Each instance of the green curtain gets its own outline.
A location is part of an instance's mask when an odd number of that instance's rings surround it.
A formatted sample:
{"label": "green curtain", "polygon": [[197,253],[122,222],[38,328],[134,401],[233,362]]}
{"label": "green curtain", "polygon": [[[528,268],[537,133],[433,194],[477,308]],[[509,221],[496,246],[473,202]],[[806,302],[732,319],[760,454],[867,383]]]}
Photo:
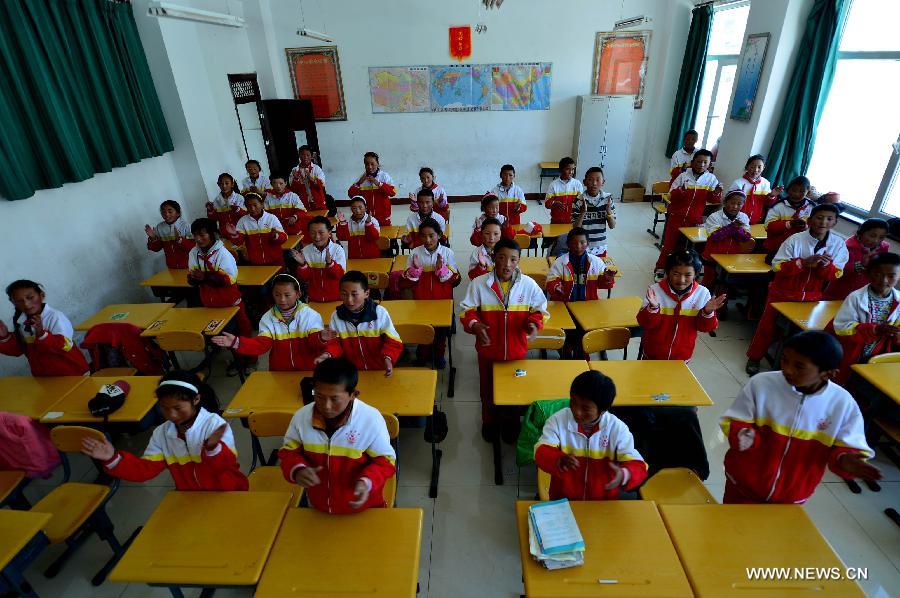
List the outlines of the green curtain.
{"label": "green curtain", "polygon": [[817,127],[828,96],[835,72],[840,37],[850,6],[850,0],[816,0],[808,18],[777,128],[767,159],[765,175],[774,184],[786,184],[794,177],[805,174],[809,166],[813,151]]}
{"label": "green curtain", "polygon": [[85,180],[96,174],[174,149],[159,103],[129,3],[106,0],[2,0],[0,8],[0,138],[0,196],[10,200],[30,197],[39,189],[60,187],[65,183]]}
{"label": "green curtain", "polygon": [[667,157],[672,155],[681,146],[685,130],[693,129],[697,115],[702,83],[705,70],[707,50],[713,20],[713,9],[712,4],[695,8],[692,12],[692,19],[687,41],[676,96],[676,100],[666,150]]}

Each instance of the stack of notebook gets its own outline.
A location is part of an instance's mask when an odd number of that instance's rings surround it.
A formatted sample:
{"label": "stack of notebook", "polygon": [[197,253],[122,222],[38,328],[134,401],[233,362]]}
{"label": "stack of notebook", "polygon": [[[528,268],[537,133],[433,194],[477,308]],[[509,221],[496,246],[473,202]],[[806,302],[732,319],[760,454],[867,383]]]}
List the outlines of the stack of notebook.
{"label": "stack of notebook", "polygon": [[529,507],[529,515],[528,519],[530,552],[533,557],[548,569],[559,569],[583,565],[585,544],[567,499],[537,503]]}

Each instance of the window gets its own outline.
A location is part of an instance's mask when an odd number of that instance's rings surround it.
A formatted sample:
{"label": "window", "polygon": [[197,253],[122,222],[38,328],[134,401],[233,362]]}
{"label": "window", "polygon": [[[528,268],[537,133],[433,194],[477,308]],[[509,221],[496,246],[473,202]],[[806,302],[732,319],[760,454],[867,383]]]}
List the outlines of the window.
{"label": "window", "polygon": [[733,88],[740,53],[750,9],[750,2],[738,2],[718,7],[714,12],[711,32],[707,52],[707,59],[701,89],[701,98],[696,121],[694,127],[699,133],[698,147],[712,148],[716,144],[722,133]]}
{"label": "window", "polygon": [[851,212],[859,216],[900,215],[900,177],[897,172],[897,155],[900,148],[900,111],[897,107],[897,98],[900,93],[900,41],[895,28],[900,19],[900,3],[895,0],[853,0],[841,38],[834,80],[817,129],[814,149],[807,175],[819,191],[838,190]]}

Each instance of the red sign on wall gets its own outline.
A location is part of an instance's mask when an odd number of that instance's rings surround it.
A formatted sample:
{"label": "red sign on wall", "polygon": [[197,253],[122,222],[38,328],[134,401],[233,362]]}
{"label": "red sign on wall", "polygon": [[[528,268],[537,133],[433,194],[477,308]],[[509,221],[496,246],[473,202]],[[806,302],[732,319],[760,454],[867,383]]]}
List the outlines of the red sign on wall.
{"label": "red sign on wall", "polygon": [[471,36],[471,26],[462,26],[460,27],[449,27],[449,47],[451,56],[460,61],[471,56],[472,47]]}

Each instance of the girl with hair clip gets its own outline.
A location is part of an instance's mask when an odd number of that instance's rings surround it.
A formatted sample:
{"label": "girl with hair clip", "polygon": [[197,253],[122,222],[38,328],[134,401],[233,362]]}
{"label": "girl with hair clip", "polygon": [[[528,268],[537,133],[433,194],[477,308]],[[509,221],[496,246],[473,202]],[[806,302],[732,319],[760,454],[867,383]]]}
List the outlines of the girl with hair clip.
{"label": "girl with hair clip", "polygon": [[171,475],[178,491],[219,491],[248,490],[248,481],[239,468],[233,434],[229,425],[219,414],[218,402],[212,389],[190,372],[172,371],[163,376],[156,390],[158,408],[166,421],[155,429],[141,458],[129,452],[117,450],[107,439],[101,440],[89,438],[82,440],[82,452],[102,463],[105,473],[131,482],[143,482],[156,477],[166,468]]}
{"label": "girl with hair clip", "polygon": [[364,174],[347,190],[348,197],[359,195],[364,197],[371,212],[382,226],[391,226],[391,198],[396,194],[396,188],[389,174],[380,169],[379,155],[372,151],[364,153]]}
{"label": "girl with hair clip", "polygon": [[[87,374],[89,369],[85,358],[73,341],[74,331],[71,322],[64,314],[45,303],[45,292],[40,284],[30,280],[17,280],[6,287],[6,294],[15,307],[13,319],[13,332],[0,320],[0,354],[16,357],[25,355],[29,363],[32,375],[36,377],[53,376],[79,376]],[[21,316],[26,318],[20,323]]]}
{"label": "girl with hair clip", "polygon": [[147,244],[147,249],[155,252],[164,251],[166,266],[171,269],[186,269],[190,250],[195,246],[190,230],[182,218],[180,204],[173,200],[164,200],[160,206],[160,211],[163,221],[153,227],[148,224],[143,228],[148,237]]}
{"label": "girl with hair clip", "polygon": [[409,194],[410,202],[410,210],[414,212],[419,212],[419,206],[417,201],[418,193],[423,190],[430,190],[433,195],[433,210],[442,216],[445,220],[449,220],[449,213],[450,209],[448,196],[444,188],[436,183],[433,169],[429,167],[422,167],[419,172],[419,176],[421,184],[415,191]]}
{"label": "girl with hair clip", "polygon": [[269,352],[269,371],[298,371],[313,370],[316,362],[329,354],[339,354],[339,349],[337,341],[324,341],[320,335],[324,327],[321,315],[302,301],[301,285],[298,279],[288,274],[279,274],[272,281],[272,296],[275,305],[263,315],[259,323],[259,333],[256,337],[238,336],[225,332],[211,339],[215,345],[232,349],[239,354],[257,356]]}
{"label": "girl with hair clip", "polygon": [[221,230],[226,224],[236,224],[241,217],[246,213],[243,196],[236,192],[237,184],[231,173],[221,173],[216,181],[221,192],[206,204],[207,217],[215,220]]}

